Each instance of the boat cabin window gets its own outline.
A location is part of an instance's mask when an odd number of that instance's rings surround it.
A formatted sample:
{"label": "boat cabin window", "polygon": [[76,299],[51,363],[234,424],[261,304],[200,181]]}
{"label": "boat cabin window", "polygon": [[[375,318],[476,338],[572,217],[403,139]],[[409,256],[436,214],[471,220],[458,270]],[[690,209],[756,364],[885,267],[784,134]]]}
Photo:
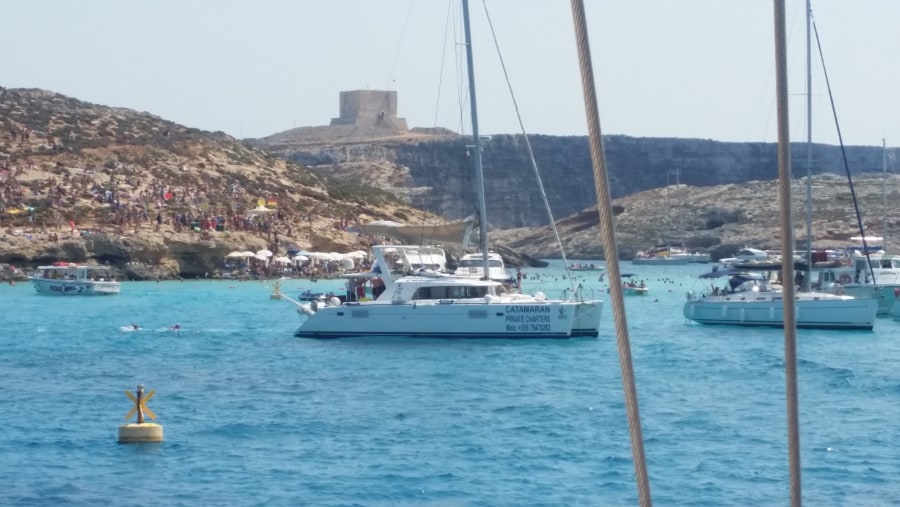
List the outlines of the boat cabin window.
{"label": "boat cabin window", "polygon": [[886,269],[890,269],[895,267],[896,262],[893,261],[893,259],[887,259],[883,258],[879,260],[880,264],[880,267]]}
{"label": "boat cabin window", "polygon": [[490,287],[486,286],[462,286],[454,285],[452,286],[437,286],[421,287],[416,290],[412,298],[414,300],[437,299],[452,299],[481,298],[488,294]]}

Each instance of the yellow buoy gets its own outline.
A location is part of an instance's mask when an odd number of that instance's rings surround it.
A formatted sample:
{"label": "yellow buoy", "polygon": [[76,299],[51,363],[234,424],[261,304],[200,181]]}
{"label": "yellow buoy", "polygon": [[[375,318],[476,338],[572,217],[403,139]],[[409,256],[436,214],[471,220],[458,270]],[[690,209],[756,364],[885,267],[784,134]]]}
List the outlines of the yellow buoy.
{"label": "yellow buoy", "polygon": [[276,281],[274,285],[274,290],[272,294],[270,294],[270,298],[273,299],[281,299],[284,297],[283,296],[280,291],[280,286],[281,286],[279,281]]}
{"label": "yellow buoy", "polygon": [[153,423],[144,423],[140,424],[132,423],[119,426],[118,439],[118,443],[157,443],[163,441],[163,426]]}
{"label": "yellow buoy", "polygon": [[156,416],[146,405],[147,401],[155,395],[155,390],[151,390],[145,397],[143,391],[143,385],[138,385],[136,396],[126,389],[125,393],[134,403],[134,407],[126,414],[125,419],[130,419],[136,412],[137,416],[137,422],[125,424],[119,427],[118,438],[118,443],[136,443],[159,442],[163,442],[163,427],[157,423],[144,423],[144,415],[155,420]]}

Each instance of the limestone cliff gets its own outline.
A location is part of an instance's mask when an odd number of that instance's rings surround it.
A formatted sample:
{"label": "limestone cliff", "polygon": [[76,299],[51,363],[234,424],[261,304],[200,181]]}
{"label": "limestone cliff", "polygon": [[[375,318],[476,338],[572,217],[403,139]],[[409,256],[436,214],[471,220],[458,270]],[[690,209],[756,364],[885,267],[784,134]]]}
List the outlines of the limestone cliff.
{"label": "limestone cliff", "polygon": [[[293,161],[312,167],[321,174],[360,179],[403,197],[413,206],[450,218],[461,218],[472,214],[475,208],[472,162],[467,155],[467,138],[442,134],[431,136],[413,133],[368,139],[363,135],[332,138],[327,143],[322,129],[317,130],[318,139],[310,138],[298,129],[253,142]],[[777,176],[776,146],[772,143],[731,143],[694,139],[658,138],[637,138],[625,136],[605,136],[605,147],[610,188],[614,198],[678,183],[699,187],[771,180]],[[500,135],[491,137],[485,146],[483,158],[489,222],[495,228],[539,227],[550,223],[522,136]],[[595,191],[587,138],[533,135],[530,140],[554,218],[561,219],[596,204]],[[881,170],[883,150],[879,147],[846,147],[849,168],[853,174]],[[839,146],[813,145],[812,174],[844,174],[844,167]],[[806,152],[804,143],[792,148],[794,174],[798,176],[806,174]]]}

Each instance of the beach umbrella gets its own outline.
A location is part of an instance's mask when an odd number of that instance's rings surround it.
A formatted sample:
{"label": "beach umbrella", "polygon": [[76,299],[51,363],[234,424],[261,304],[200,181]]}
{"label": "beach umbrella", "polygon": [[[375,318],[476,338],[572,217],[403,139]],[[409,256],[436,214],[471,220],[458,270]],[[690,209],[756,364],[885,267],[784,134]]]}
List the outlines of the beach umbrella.
{"label": "beach umbrella", "polygon": [[293,260],[301,263],[309,261],[309,257],[302,255],[299,254],[292,257]]}
{"label": "beach umbrella", "polygon": [[274,263],[281,264],[289,264],[291,261],[291,259],[287,257],[283,256],[278,256],[280,257],[275,257],[273,260]]}
{"label": "beach umbrella", "polygon": [[368,256],[367,252],[359,250],[351,252],[344,254],[346,258],[347,257],[356,259],[359,258],[364,258],[368,257]]}
{"label": "beach umbrella", "polygon": [[274,255],[273,254],[270,250],[264,249],[263,249],[256,252],[256,256],[270,257]]}
{"label": "beach umbrella", "polygon": [[251,257],[255,257],[256,255],[254,252],[250,251],[242,251],[241,253],[241,257],[249,258]]}
{"label": "beach umbrella", "polygon": [[226,255],[226,258],[239,258],[246,257],[244,254],[245,252],[238,251],[234,251],[229,253]]}
{"label": "beach umbrella", "polygon": [[275,210],[269,209],[263,206],[257,206],[259,207],[249,210],[247,210],[246,214],[251,217],[259,215],[263,215],[276,212]]}

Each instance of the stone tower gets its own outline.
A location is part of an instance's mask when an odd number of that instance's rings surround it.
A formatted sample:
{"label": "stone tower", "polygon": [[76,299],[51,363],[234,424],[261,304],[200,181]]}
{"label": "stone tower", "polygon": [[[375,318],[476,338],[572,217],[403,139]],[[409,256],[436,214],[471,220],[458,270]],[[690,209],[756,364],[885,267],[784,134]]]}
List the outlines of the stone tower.
{"label": "stone tower", "polygon": [[353,125],[361,127],[375,127],[404,132],[409,130],[405,118],[397,118],[397,91],[362,90],[340,91],[340,117],[331,119],[331,125]]}

